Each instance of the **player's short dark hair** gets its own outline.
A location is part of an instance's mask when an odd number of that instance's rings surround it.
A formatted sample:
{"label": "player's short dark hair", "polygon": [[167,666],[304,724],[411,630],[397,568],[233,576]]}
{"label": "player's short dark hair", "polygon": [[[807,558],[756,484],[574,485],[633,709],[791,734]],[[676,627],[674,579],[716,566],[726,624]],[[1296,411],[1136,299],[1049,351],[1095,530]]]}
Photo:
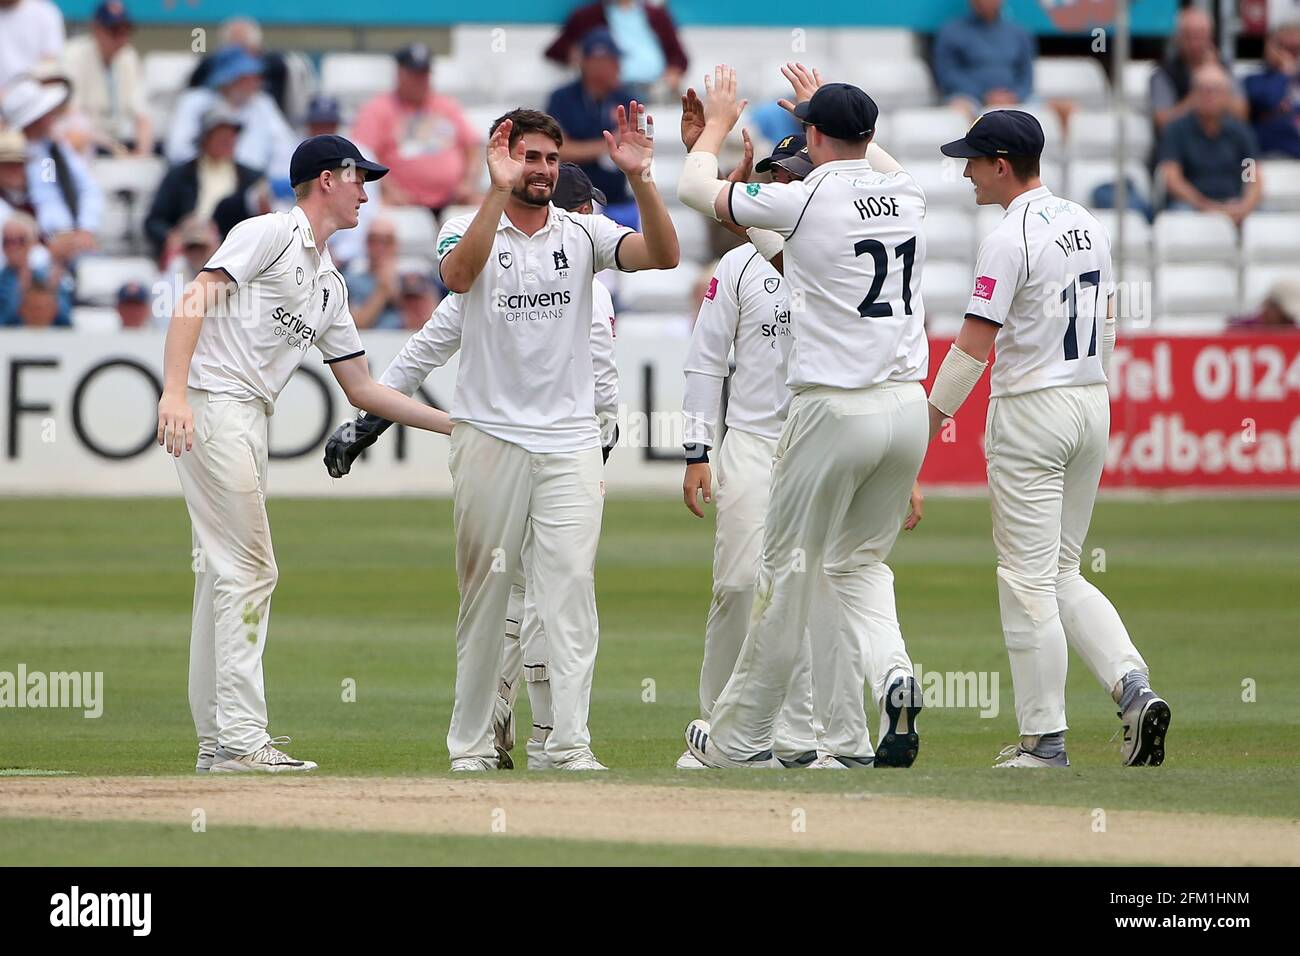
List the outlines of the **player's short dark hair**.
{"label": "player's short dark hair", "polygon": [[1003,157],[1008,163],[1017,179],[1023,182],[1040,176],[1040,156],[1008,155]]}
{"label": "player's short dark hair", "polygon": [[508,144],[513,148],[521,136],[530,132],[540,133],[554,140],[558,146],[563,146],[563,135],[560,125],[551,115],[538,110],[518,108],[508,112],[494,120],[489,131],[489,138],[504,120],[512,120],[512,127]]}

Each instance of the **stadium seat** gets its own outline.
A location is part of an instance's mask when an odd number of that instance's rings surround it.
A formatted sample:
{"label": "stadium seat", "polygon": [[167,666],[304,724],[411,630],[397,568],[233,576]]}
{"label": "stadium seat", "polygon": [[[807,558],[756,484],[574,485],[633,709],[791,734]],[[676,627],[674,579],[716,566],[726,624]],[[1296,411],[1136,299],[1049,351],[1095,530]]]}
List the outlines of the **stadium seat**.
{"label": "stadium seat", "polygon": [[[867,57],[878,60],[903,59],[918,59],[921,53],[918,49],[919,36],[915,31],[902,28],[837,28],[830,32],[835,64],[855,61]],[[830,75],[823,69],[823,78],[831,82],[837,78]]]}
{"label": "stadium seat", "polygon": [[928,211],[923,224],[926,238],[927,259],[934,259],[973,262],[976,246],[975,221],[966,209],[940,208]]}
{"label": "stadium seat", "polygon": [[1221,214],[1192,211],[1166,211],[1157,216],[1153,229],[1155,258],[1161,262],[1211,261],[1236,265],[1238,251],[1238,237],[1236,228],[1231,219]]}
{"label": "stadium seat", "polygon": [[932,327],[935,322],[954,323],[959,327],[970,299],[973,285],[973,266],[970,260],[927,259],[924,268],[922,282],[927,328]]}
{"label": "stadium seat", "polygon": [[[1115,160],[1078,160],[1071,163],[1069,169],[1069,197],[1091,208],[1094,204],[1093,194],[1097,187],[1117,180]],[[1150,202],[1152,194],[1152,187],[1150,174],[1144,162],[1139,159],[1133,159],[1125,165],[1128,180],[1136,187],[1137,192],[1145,201]]]}
{"label": "stadium seat", "polygon": [[1300,281],[1300,262],[1295,261],[1287,265],[1274,264],[1258,265],[1248,262],[1244,270],[1242,288],[1242,311],[1253,311],[1260,306],[1274,284],[1279,281],[1285,279]]}
{"label": "stadium seat", "polygon": [[936,103],[935,87],[928,63],[920,59],[884,59],[860,58],[841,65],[841,81],[855,84],[863,89],[879,104],[892,108],[930,106]]}
{"label": "stadium seat", "polygon": [[[1149,266],[1127,262],[1123,262],[1124,274],[1116,276],[1116,311],[1121,333],[1151,329],[1156,324],[1156,305],[1154,295],[1153,274]],[[1120,264],[1116,263],[1117,270]]]}
{"label": "stadium seat", "polygon": [[1122,80],[1124,100],[1129,108],[1143,114],[1149,112],[1149,96],[1151,79],[1156,67],[1156,62],[1148,60],[1130,61],[1126,66]]}
{"label": "stadium seat", "polygon": [[391,55],[380,53],[328,53],[321,59],[321,92],[338,98],[345,112],[350,115],[363,103],[378,93],[390,91],[395,86],[396,62]]}
{"label": "stadium seat", "polygon": [[115,308],[105,307],[78,306],[73,308],[71,316],[72,326],[79,331],[96,334],[118,332],[121,328],[121,320]]}
{"label": "stadium seat", "polygon": [[160,157],[99,157],[91,160],[91,175],[105,193],[126,193],[143,196],[146,202],[151,201],[166,170],[166,162]]}
{"label": "stadium seat", "polygon": [[620,276],[618,292],[621,310],[677,313],[682,314],[694,311],[689,302],[691,291],[701,271],[701,266],[695,263],[683,261],[675,270],[650,270],[627,273]]}
{"label": "stadium seat", "polygon": [[1300,160],[1272,159],[1260,161],[1260,174],[1263,186],[1263,192],[1261,208],[1276,211],[1300,211]]}
{"label": "stadium seat", "polygon": [[[1097,159],[1114,158],[1117,154],[1118,123],[1114,112],[1102,110],[1079,111],[1070,118],[1069,144],[1071,156],[1081,159]],[[1125,115],[1126,148],[1128,157],[1144,160],[1151,148],[1152,138],[1152,127],[1148,117],[1126,110]]]}
{"label": "stadium seat", "polygon": [[157,270],[153,261],[143,257],[126,257],[87,255],[78,260],[76,270],[76,298],[78,302],[98,306],[110,306],[115,304],[117,292],[121,286],[130,281],[137,281],[151,288],[157,278]]}
{"label": "stadium seat", "polygon": [[1098,60],[1091,57],[1040,57],[1034,61],[1034,94],[1042,100],[1059,99],[1070,100],[1086,107],[1105,107],[1110,100],[1109,82],[1104,69]]}
{"label": "stadium seat", "polygon": [[[476,106],[488,101],[502,98],[504,93],[486,70],[486,64],[460,55],[434,57],[432,85],[435,91],[453,98],[463,107]],[[534,102],[527,105],[534,106],[539,105]]]}
{"label": "stadium seat", "polygon": [[435,251],[437,231],[437,226],[432,212],[422,207],[407,206],[403,207],[385,207],[382,214],[392,220],[396,228],[399,254],[405,256],[417,256],[423,258],[428,264],[437,260]]}
{"label": "stadium seat", "polygon": [[907,170],[922,188],[926,197],[928,211],[943,207],[955,207],[969,211],[975,207],[971,183],[962,176],[963,161],[949,158],[929,162],[917,160],[907,162]]}
{"label": "stadium seat", "polygon": [[577,75],[547,60],[543,60],[535,67],[528,70],[506,69],[493,81],[493,96],[503,98],[515,107],[544,109],[552,92],[574,80]]}
{"label": "stadium seat", "polygon": [[[1151,247],[1152,231],[1150,225],[1142,214],[1131,209],[1124,214],[1124,244],[1125,258],[1129,261],[1145,265],[1151,261],[1152,252]],[[1119,245],[1118,228],[1119,216],[1114,209],[1099,209],[1092,212],[1105,228],[1110,239],[1113,257],[1117,257]]]}
{"label": "stadium seat", "polygon": [[199,55],[194,53],[160,50],[153,50],[144,54],[142,59],[145,91],[149,100],[170,103],[188,85],[189,79],[199,60]]}
{"label": "stadium seat", "polygon": [[1167,315],[1162,317],[1159,324],[1159,333],[1178,336],[1203,336],[1220,334],[1227,328],[1229,315]]}
{"label": "stadium seat", "polygon": [[472,215],[477,211],[478,207],[473,205],[451,205],[444,208],[438,222],[438,228],[440,232],[442,226],[451,219],[464,215]]}
{"label": "stadium seat", "polygon": [[1278,262],[1295,262],[1300,256],[1300,215],[1295,214],[1256,212],[1243,222],[1241,251],[1243,263]]}
{"label": "stadium seat", "polygon": [[[511,24],[499,26],[471,25],[453,26],[451,30],[451,55],[457,59],[482,60],[495,57],[515,68],[522,66],[530,67],[543,61],[546,48],[558,37],[560,31],[558,25]],[[489,73],[502,73],[506,70],[489,69]]]}
{"label": "stadium seat", "polygon": [[1157,267],[1155,282],[1156,312],[1156,327],[1159,328],[1164,316],[1201,316],[1224,317],[1238,310],[1238,285],[1236,268],[1217,262],[1163,264]]}
{"label": "stadium seat", "polygon": [[700,264],[708,262],[712,255],[709,233],[710,228],[721,228],[713,226],[699,213],[680,205],[669,206],[669,213],[678,236],[682,262],[688,261]]}
{"label": "stadium seat", "polygon": [[901,160],[910,158],[935,159],[940,157],[939,146],[964,136],[970,124],[956,110],[946,107],[923,107],[897,110],[886,121],[877,124],[883,131],[882,142],[891,153]]}

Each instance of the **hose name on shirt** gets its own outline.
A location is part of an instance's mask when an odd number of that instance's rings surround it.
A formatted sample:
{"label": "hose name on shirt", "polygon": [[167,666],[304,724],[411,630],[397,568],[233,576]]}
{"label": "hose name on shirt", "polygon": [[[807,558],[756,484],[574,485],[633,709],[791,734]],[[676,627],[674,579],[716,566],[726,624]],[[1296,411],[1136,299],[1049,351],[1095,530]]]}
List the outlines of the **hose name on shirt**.
{"label": "hose name on shirt", "polygon": [[308,349],[314,340],[317,330],[304,322],[301,316],[294,314],[283,306],[279,306],[272,312],[272,319],[278,324],[275,328],[274,332],[277,337],[283,337],[291,347],[304,351]]}
{"label": "hose name on shirt", "polygon": [[496,290],[494,297],[494,308],[503,314],[507,322],[528,322],[562,318],[565,313],[564,307],[571,302],[571,291],[546,292],[513,294],[503,290]]}

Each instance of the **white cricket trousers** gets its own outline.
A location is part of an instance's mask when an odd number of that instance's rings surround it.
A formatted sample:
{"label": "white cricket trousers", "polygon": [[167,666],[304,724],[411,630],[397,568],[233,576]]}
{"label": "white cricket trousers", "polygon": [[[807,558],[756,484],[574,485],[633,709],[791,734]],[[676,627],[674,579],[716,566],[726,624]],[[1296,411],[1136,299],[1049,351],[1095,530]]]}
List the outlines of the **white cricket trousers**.
{"label": "white cricket trousers", "polygon": [[[773,463],[777,442],[742,430],[729,429],[723,438],[716,461],[714,499],[716,508],[712,595],[706,626],[699,690],[701,718],[710,719],[715,702],[733,672],[748,628],[762,548],[763,524],[768,505]],[[776,724],[774,750],[778,756],[792,758],[818,749],[818,733],[815,727],[810,649],[807,638],[801,644],[785,701]],[[826,602],[814,601],[814,609]]]}
{"label": "white cricket trousers", "polygon": [[[900,530],[928,441],[928,413],[924,388],[914,383],[887,383],[857,391],[816,386],[796,393],[776,452],[756,594],[748,632],[735,671],[715,703],[711,724],[712,740],[727,756],[742,760],[773,749],[775,723],[795,666],[819,575],[808,572],[820,567],[825,573],[840,626],[832,632],[845,657],[857,659],[868,646],[873,669],[882,681],[896,670],[912,673],[897,629],[873,630],[873,622],[892,610],[892,586],[887,609],[879,602],[889,576],[884,563]],[[861,664],[856,675],[856,726],[843,729],[846,740],[826,741],[827,748],[846,756],[871,751],[862,708],[862,676],[868,668]],[[812,644],[814,683],[827,652]]]}
{"label": "white cricket trousers", "polygon": [[233,754],[253,753],[269,740],[262,664],[272,595],[278,576],[265,504],[268,459],[267,412],[264,402],[234,400],[190,388],[186,396],[195,418],[195,448],[175,461],[192,525],[192,564],[195,574],[190,653],[189,699],[199,741],[205,749],[218,745]]}
{"label": "white cricket trousers", "polygon": [[545,756],[554,765],[590,753],[588,722],[590,692],[599,636],[594,587],[594,566],[603,510],[602,461],[599,447],[572,453],[535,454],[460,422],[453,427],[450,443],[457,572],[460,591],[455,699],[447,740],[450,758],[475,757],[494,759],[492,721],[503,664],[503,636],[506,632],[511,589],[520,568],[526,535],[532,553],[526,590],[536,609],[538,622],[546,638],[554,727],[545,744]]}
{"label": "white cricket trousers", "polygon": [[1009,655],[1019,730],[1023,737],[1066,731],[1065,698],[1068,641],[1109,694],[1129,670],[1148,670],[1111,602],[1080,574],[1080,560],[1107,452],[1110,416],[1107,386],[1054,387],[990,400],[985,441],[1001,618]]}

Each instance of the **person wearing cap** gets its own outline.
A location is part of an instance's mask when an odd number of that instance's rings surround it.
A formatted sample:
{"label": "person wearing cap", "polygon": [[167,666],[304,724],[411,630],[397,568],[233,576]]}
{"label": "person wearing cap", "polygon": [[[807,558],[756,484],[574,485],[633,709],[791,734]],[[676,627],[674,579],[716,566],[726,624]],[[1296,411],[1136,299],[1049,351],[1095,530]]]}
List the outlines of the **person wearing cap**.
{"label": "person wearing cap", "polygon": [[236,162],[271,177],[286,167],[298,139],[273,98],[263,90],[263,61],[239,46],[226,46],[214,53],[204,87],[186,90],[178,99],[173,111],[163,152],[169,163],[175,165],[188,162],[196,156],[198,143],[203,127],[203,118],[216,106],[235,114],[241,125],[234,156]]}
{"label": "person wearing cap", "polygon": [[359,207],[366,202],[365,182],[389,172],[340,136],[322,136],[303,141],[293,153],[288,171],[297,202],[289,212],[256,216],[237,225],[176,303],[168,327],[163,359],[164,382],[156,439],[174,458],[192,524],[195,584],[190,666],[190,703],[199,741],[198,772],[289,772],[315,769],[315,763],[290,757],[270,738],[261,665],[277,571],[266,513],[268,423],[278,397],[310,347],[317,348],[352,405],[421,429],[449,433],[448,415],[372,381],[349,306],[346,287],[325,245],[335,230],[356,227]]}
{"label": "person wearing cap", "polygon": [[440,297],[432,276],[424,272],[406,272],[401,275],[398,284],[398,311],[400,319],[400,327],[408,331],[421,329],[436,307]]}
{"label": "person wearing cap", "polygon": [[647,4],[641,0],[604,0],[576,8],[567,18],[558,37],[545,52],[546,57],[560,66],[575,65],[583,39],[595,29],[608,29],[619,49],[623,81],[639,91],[635,97],[639,101],[648,100],[651,86],[660,85],[670,94],[675,94],[688,65],[688,58],[666,3]]}
{"label": "person wearing cap", "polygon": [[123,329],[148,328],[151,323],[152,313],[150,301],[150,290],[143,284],[137,281],[130,281],[120,286],[116,298],[116,309]]}
{"label": "person wearing cap", "polygon": [[1272,331],[1291,332],[1300,330],[1300,278],[1282,278],[1272,285],[1256,313],[1229,319],[1228,328],[1234,331]]}
{"label": "person wearing cap", "polygon": [[97,246],[95,235],[100,225],[104,204],[103,192],[76,151],[56,135],[55,126],[67,99],[67,88],[61,84],[43,85],[31,79],[23,79],[14,83],[4,92],[0,110],[7,125],[22,132],[27,141],[27,177],[28,200],[52,254],[65,264]]}
{"label": "person wearing cap", "polygon": [[1052,194],[1038,176],[1045,136],[1037,119],[1026,111],[993,110],[978,118],[963,138],[940,147],[945,156],[964,160],[977,204],[1003,207],[1006,216],[979,245],[972,293],[962,327],[939,369],[929,395],[930,436],[938,434],[982,376],[995,344],[985,445],[1001,618],[1010,661],[1020,741],[1000,753],[997,768],[1069,767],[1065,746],[1067,646],[1073,647],[1118,706],[1124,735],[1121,755],[1126,766],[1161,764],[1171,709],[1149,686],[1148,669],[1114,607],[1080,572],[1080,558],[1109,445],[1110,403],[1106,378],[1115,340],[1115,289],[1109,234],[1086,207]]}
{"label": "person wearing cap", "polygon": [[[513,711],[522,679],[528,687],[534,728],[527,746],[529,769],[548,769],[555,765],[545,751],[554,723],[554,706],[549,678],[550,652],[537,604],[528,596],[526,568],[532,561],[530,545],[525,541],[510,591],[503,630],[505,637],[499,687],[492,719],[493,743],[500,769],[511,769],[515,735]],[[442,367],[462,347],[464,296],[451,295],[444,298],[422,328],[411,337],[379,381],[412,396],[435,368]],[[618,376],[614,353],[614,315],[612,299],[602,283],[593,277],[590,346],[592,377],[594,384],[592,412],[600,430],[602,454],[606,461],[617,439]],[[355,459],[388,429],[392,423],[368,414],[337,428],[326,443],[325,462],[328,473],[337,478],[348,474]],[[603,197],[576,164],[561,163],[550,199],[555,207],[588,217]],[[464,407],[460,380],[453,409]]]}
{"label": "person wearing cap", "polygon": [[[245,16],[234,16],[222,22],[219,29],[216,50],[234,46],[261,60],[263,65],[263,87],[285,117],[296,117],[309,97],[308,87],[314,85],[312,68],[302,53],[265,50],[261,26],[255,19]],[[193,88],[206,86],[208,77],[214,65],[215,52],[201,58],[190,77],[187,86]]]}
{"label": "person wearing cap", "polygon": [[31,215],[22,211],[14,211],[0,225],[0,237],[3,243],[3,260],[0,264],[0,327],[23,326],[22,304],[30,287],[34,284],[54,289],[57,301],[53,326],[69,326],[70,320],[74,288],[70,277],[40,244],[36,222]]}
{"label": "person wearing cap", "polygon": [[158,187],[144,222],[144,230],[156,257],[164,258],[174,252],[173,231],[184,218],[193,214],[203,220],[212,220],[222,202],[251,188],[263,178],[262,172],[237,162],[235,156],[242,125],[239,114],[216,102],[204,116],[198,143],[198,155],[193,159],[169,169]]}
{"label": "person wearing cap", "polygon": [[[799,64],[787,64],[782,71],[793,86],[795,101],[781,101],[804,125],[812,171],[800,182],[743,184],[717,180],[717,155],[745,105],[737,98],[735,70],[720,65],[705,82],[704,128],[688,156],[679,181],[679,199],[713,219],[779,235],[784,279],[803,294],[803,308],[792,313],[793,342],[786,382],[794,392],[772,473],[753,613],[733,674],[715,701],[710,720],[692,720],[686,731],[687,746],[700,763],[716,768],[781,767],[773,752],[776,724],[798,661],[818,578],[804,569],[821,567],[844,614],[834,639],[811,646],[813,674],[833,668],[830,659],[854,660],[873,643],[875,620],[895,620],[892,574],[885,562],[908,514],[927,441],[925,391],[928,358],[922,285],[926,255],[924,193],[906,171],[880,172],[869,161],[879,108],[863,90],[845,83],[822,84],[818,73]],[[922,701],[909,659],[900,652],[876,671],[882,726],[873,754],[863,728],[849,765],[911,766],[920,746],[915,720]]]}
{"label": "person wearing cap", "polygon": [[620,81],[619,51],[608,29],[597,28],[581,40],[580,75],[578,79],[553,91],[548,100],[546,111],[558,121],[566,139],[561,150],[561,161],[578,164],[587,176],[607,197],[609,204],[603,211],[604,215],[630,228],[637,228],[636,206],[628,190],[625,177],[609,160],[604,138],[605,133],[615,127],[616,113],[620,106],[636,98]]}
{"label": "person wearing cap", "polygon": [[26,140],[20,131],[0,127],[0,227],[13,212],[18,210],[30,212],[26,178]]}
{"label": "person wearing cap", "polygon": [[1025,28],[1003,16],[1003,0],[970,0],[970,9],[965,15],[944,24],[936,34],[932,58],[932,66],[941,95],[968,116],[973,116],[984,106],[1009,106],[1026,102],[1033,96],[1033,66],[1037,53],[1035,39]]}
{"label": "person wearing cap", "polygon": [[471,127],[460,106],[452,97],[435,92],[431,85],[433,55],[427,45],[415,42],[396,52],[397,76],[394,91],[378,95],[362,106],[353,123],[354,138],[372,149],[377,160],[393,169],[384,187],[386,204],[426,206],[437,214],[449,204],[475,204],[480,197],[477,184],[482,167],[482,135]]}
{"label": "person wearing cap", "polygon": [[338,133],[342,120],[340,104],[336,97],[320,94],[311,99],[304,119],[307,135],[312,136]]}
{"label": "person wearing cap", "polygon": [[154,145],[152,121],[149,115],[141,60],[131,41],[133,23],[122,0],[104,0],[93,11],[90,33],[70,39],[65,48],[62,61],[72,86],[71,107],[86,118],[95,148],[106,154],[152,156]]}
{"label": "person wearing cap", "polygon": [[49,61],[58,61],[62,54],[65,40],[64,16],[51,0],[0,0],[0,91],[18,77],[29,73],[38,64]]}

